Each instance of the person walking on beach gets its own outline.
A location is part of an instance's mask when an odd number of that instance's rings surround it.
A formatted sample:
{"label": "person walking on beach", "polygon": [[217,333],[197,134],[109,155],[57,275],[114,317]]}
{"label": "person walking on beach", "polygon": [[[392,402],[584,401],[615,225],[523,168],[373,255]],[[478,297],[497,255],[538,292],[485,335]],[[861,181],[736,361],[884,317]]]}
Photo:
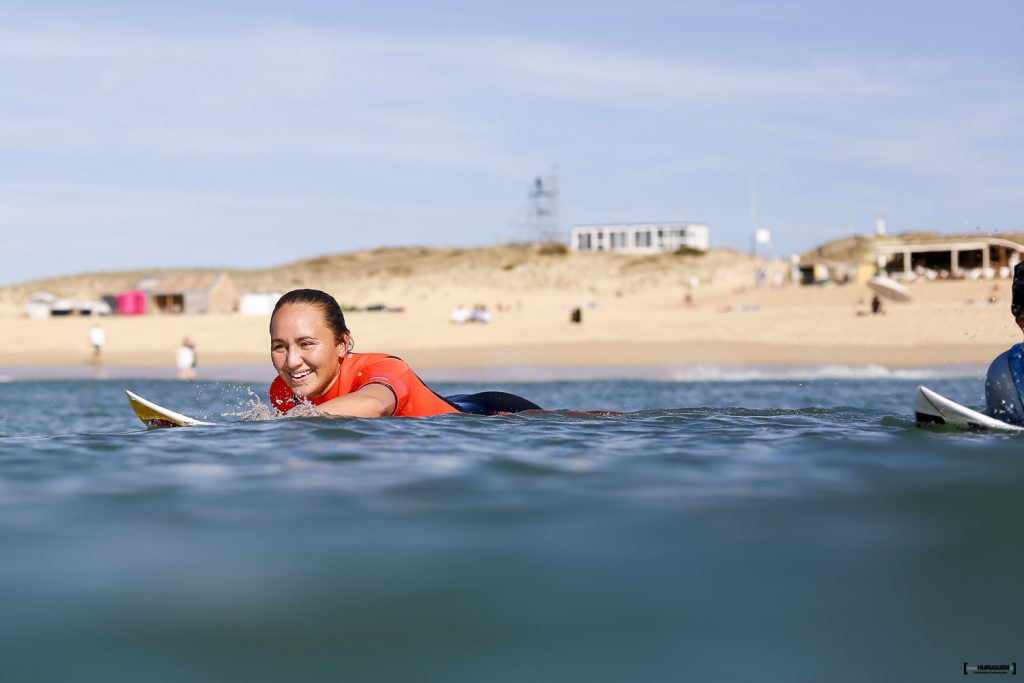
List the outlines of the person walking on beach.
{"label": "person walking on beach", "polygon": [[430,390],[405,362],[396,357],[381,353],[353,353],[354,341],[337,301],[327,293],[312,289],[299,289],[286,293],[277,303],[270,319],[270,347],[272,363],[278,374],[271,385],[269,395],[271,406],[285,414],[301,403],[314,406],[318,412],[338,416],[364,417],[405,416],[430,416],[462,412],[478,414],[509,413],[540,409],[537,405],[520,397],[502,392],[488,392],[444,398]]}
{"label": "person walking on beach", "polygon": [[97,363],[101,362],[102,349],[106,340],[106,336],[104,328],[97,323],[94,323],[89,332],[89,341],[93,348],[93,362]]}
{"label": "person walking on beach", "polygon": [[177,351],[176,360],[177,378],[180,380],[190,380],[196,378],[197,357],[195,349],[195,344],[186,335]]}

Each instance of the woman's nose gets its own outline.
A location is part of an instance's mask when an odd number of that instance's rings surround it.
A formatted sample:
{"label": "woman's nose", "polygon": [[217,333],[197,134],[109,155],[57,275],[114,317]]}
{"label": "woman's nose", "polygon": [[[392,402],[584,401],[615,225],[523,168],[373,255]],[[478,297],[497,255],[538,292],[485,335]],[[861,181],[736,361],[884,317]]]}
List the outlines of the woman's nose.
{"label": "woman's nose", "polygon": [[300,349],[296,348],[290,348],[287,353],[286,364],[289,368],[294,368],[299,367],[302,363],[302,359]]}

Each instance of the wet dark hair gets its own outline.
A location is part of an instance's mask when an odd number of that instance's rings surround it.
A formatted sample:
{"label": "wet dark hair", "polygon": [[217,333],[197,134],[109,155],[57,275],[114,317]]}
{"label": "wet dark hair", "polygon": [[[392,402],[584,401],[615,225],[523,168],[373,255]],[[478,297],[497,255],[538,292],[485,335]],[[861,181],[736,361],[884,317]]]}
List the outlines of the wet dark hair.
{"label": "wet dark hair", "polygon": [[296,289],[284,294],[277,302],[271,316],[271,320],[282,306],[290,304],[301,304],[313,306],[319,309],[328,328],[332,331],[336,343],[342,343],[345,334],[350,332],[347,327],[343,313],[339,304],[332,296],[320,290],[312,289]]}
{"label": "wet dark hair", "polygon": [[1024,262],[1016,264],[1013,275],[1011,312],[1014,317],[1021,317],[1024,313]]}

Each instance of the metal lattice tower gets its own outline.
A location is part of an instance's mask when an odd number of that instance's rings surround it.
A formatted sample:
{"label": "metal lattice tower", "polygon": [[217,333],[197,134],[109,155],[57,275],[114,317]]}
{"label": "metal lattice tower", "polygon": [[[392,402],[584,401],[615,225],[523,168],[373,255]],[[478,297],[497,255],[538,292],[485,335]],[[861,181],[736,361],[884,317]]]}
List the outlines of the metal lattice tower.
{"label": "metal lattice tower", "polygon": [[528,218],[530,237],[532,241],[550,243],[563,241],[560,233],[559,222],[558,193],[558,178],[557,167],[552,167],[546,178],[538,176],[535,180],[528,194],[529,212]]}

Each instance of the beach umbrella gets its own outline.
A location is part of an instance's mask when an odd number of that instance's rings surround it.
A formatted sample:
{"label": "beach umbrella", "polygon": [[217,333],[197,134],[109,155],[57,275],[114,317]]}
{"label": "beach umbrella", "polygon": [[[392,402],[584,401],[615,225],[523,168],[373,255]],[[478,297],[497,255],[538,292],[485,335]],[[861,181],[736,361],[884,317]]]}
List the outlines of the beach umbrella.
{"label": "beach umbrella", "polygon": [[868,287],[874,292],[880,296],[894,301],[903,302],[908,302],[912,298],[909,289],[892,279],[884,276],[876,276],[867,281]]}

